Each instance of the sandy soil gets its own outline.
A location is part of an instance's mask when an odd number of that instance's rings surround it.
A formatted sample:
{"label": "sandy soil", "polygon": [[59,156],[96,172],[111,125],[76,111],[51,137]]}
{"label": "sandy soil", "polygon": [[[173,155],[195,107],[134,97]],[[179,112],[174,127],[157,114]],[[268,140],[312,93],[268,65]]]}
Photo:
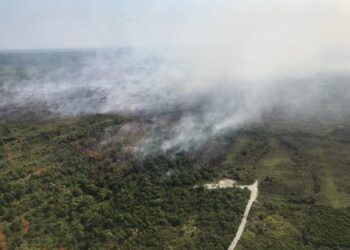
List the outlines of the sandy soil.
{"label": "sandy soil", "polygon": [[204,187],[208,189],[230,188],[235,187],[236,183],[236,181],[229,179],[223,179],[217,182],[218,183],[213,183],[205,184]]}
{"label": "sandy soil", "polygon": [[244,214],[240,225],[234,239],[228,249],[229,250],[233,250],[236,246],[243,233],[247,220],[247,218],[248,216],[253,203],[254,203],[257,198],[258,194],[258,181],[256,180],[252,185],[248,185],[238,186],[240,188],[245,189],[243,188],[248,188],[251,192],[250,198],[246,206]]}

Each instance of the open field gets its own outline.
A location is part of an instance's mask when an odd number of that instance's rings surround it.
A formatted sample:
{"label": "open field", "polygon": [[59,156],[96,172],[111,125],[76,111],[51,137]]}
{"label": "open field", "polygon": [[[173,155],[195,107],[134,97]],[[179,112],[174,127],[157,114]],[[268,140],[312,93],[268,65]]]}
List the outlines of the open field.
{"label": "open field", "polygon": [[[349,187],[350,179],[350,143],[344,138],[340,141],[335,135],[334,131],[322,136],[313,134],[299,136],[293,130],[288,133],[269,132],[265,133],[261,131],[258,138],[252,136],[243,143],[239,142],[233,149],[224,165],[233,167],[228,169],[229,173],[237,176],[259,178],[261,182],[258,202],[253,208],[251,220],[245,232],[237,249],[348,249],[350,245],[350,191]],[[248,157],[250,152],[259,157],[252,163],[252,158]],[[264,145],[258,149],[252,145]]]}

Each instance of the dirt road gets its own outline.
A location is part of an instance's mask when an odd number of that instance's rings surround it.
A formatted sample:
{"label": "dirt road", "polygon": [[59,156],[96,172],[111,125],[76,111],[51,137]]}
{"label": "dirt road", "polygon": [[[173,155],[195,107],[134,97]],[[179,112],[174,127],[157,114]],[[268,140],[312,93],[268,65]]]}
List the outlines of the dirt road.
{"label": "dirt road", "polygon": [[248,216],[253,203],[254,203],[257,198],[258,194],[258,180],[256,180],[253,184],[249,185],[236,185],[236,181],[229,179],[223,179],[216,183],[205,184],[204,187],[210,189],[215,189],[228,188],[237,187],[242,189],[247,188],[249,189],[251,193],[250,196],[249,200],[246,206],[244,214],[241,222],[234,239],[233,240],[228,249],[229,250],[234,250],[238,242],[242,235],[247,222],[247,218]]}
{"label": "dirt road", "polygon": [[232,250],[235,249],[236,246],[243,233],[251,207],[252,207],[252,205],[257,198],[258,194],[258,182],[257,180],[251,185],[249,185],[237,186],[242,189],[247,188],[251,191],[250,198],[246,206],[244,214],[241,222],[237,232],[234,239],[228,249],[228,250]]}

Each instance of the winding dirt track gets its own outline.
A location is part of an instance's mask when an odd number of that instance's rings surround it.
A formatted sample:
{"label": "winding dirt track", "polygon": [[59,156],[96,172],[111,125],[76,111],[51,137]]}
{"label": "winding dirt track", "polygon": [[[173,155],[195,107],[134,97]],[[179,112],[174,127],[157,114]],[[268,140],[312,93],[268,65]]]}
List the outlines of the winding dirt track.
{"label": "winding dirt track", "polygon": [[258,182],[257,180],[251,185],[237,186],[242,189],[247,188],[251,191],[251,193],[250,198],[246,206],[244,214],[241,222],[237,232],[231,244],[228,249],[229,250],[233,250],[236,246],[243,233],[247,220],[247,218],[248,216],[253,203],[257,198],[258,194]]}
{"label": "winding dirt track", "polygon": [[222,180],[221,180],[217,183],[205,184],[204,186],[209,189],[218,189],[225,188],[234,187],[238,187],[242,189],[247,188],[250,190],[251,194],[250,193],[250,198],[246,206],[244,214],[242,220],[235,236],[228,249],[229,250],[234,250],[238,242],[242,235],[247,222],[247,218],[248,216],[253,203],[256,201],[258,194],[258,180],[256,180],[253,184],[249,185],[238,185],[236,186],[235,181],[228,179],[224,179]]}

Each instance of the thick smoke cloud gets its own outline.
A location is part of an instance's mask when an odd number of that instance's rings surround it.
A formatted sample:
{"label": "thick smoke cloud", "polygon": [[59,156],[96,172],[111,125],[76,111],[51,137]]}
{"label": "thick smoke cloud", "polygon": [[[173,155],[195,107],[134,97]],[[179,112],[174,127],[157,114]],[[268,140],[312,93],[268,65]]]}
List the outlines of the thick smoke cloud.
{"label": "thick smoke cloud", "polygon": [[[345,119],[349,118],[350,92],[350,36],[347,25],[350,21],[350,4],[346,1],[276,1],[261,2],[257,1],[218,1],[210,10],[195,12],[194,16],[186,15],[184,20],[167,21],[174,35],[166,38],[157,36],[163,45],[174,45],[170,48],[139,49],[140,45],[153,44],[154,38],[131,36],[130,49],[22,54],[1,55],[0,116],[7,117],[25,114],[24,110],[48,116],[74,116],[84,114],[109,113],[136,114],[151,119],[153,124],[138,150],[147,151],[148,145],[160,143],[162,150],[178,149],[189,150],[226,131],[261,122],[278,115],[286,119]],[[136,29],[138,24],[134,24],[129,27]]]}
{"label": "thick smoke cloud", "polygon": [[268,116],[280,116],[286,119],[344,119],[349,115],[350,97],[350,77],[347,73],[329,72],[300,77],[286,76],[278,78],[257,80],[233,78],[220,74],[209,76],[198,71],[197,64],[187,58],[179,57],[157,57],[153,54],[124,50],[87,52],[71,52],[43,53],[23,55],[3,55],[2,60],[12,57],[12,61],[3,67],[7,73],[2,77],[0,111],[2,117],[17,119],[34,115],[42,119],[60,116],[74,116],[88,114],[110,113],[138,115],[152,121],[153,125],[148,128],[147,136],[138,149],[142,152],[147,152],[150,145],[160,144],[163,150],[179,149],[188,150],[200,146],[210,138],[221,134],[227,131],[263,121]]}

